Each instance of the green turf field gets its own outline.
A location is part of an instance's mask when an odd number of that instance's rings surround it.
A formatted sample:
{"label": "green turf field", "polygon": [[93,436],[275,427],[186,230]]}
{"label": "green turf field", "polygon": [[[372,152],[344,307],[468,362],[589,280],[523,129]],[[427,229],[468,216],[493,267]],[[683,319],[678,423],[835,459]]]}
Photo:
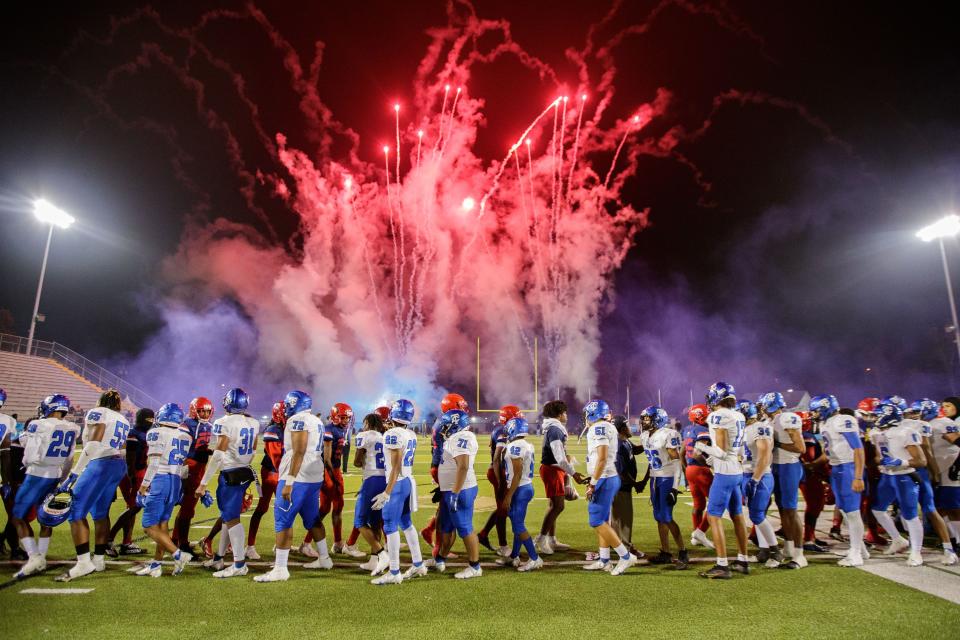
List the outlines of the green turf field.
{"label": "green turf field", "polygon": [[[453,580],[451,569],[397,586],[374,587],[349,557],[334,556],[337,567],[327,573],[291,567],[291,579],[287,583],[255,584],[250,577],[218,581],[198,565],[189,567],[181,577],[145,578],[125,573],[126,566],[108,565],[108,571],[62,585],[52,579],[65,568],[54,565],[43,574],[0,589],[0,638],[200,638],[406,638],[446,636],[458,638],[520,637],[527,638],[609,637],[724,638],[957,638],[960,633],[960,606],[857,570],[837,568],[831,560],[814,561],[802,571],[755,569],[749,577],[737,575],[729,582],[710,582],[696,575],[710,563],[696,563],[685,572],[651,566],[635,567],[621,577],[584,572],[577,566],[550,566],[531,575],[485,565],[483,578],[464,582]],[[587,523],[584,500],[569,503],[558,524],[559,537],[578,551],[547,557],[548,561],[583,560],[583,552],[597,547]],[[657,536],[646,495],[635,497],[635,544],[648,553],[656,551]],[[55,531],[50,559],[70,559],[73,550],[65,526]],[[427,468],[429,443],[421,438],[416,470],[422,498],[430,484]],[[264,516],[257,547],[264,560],[272,559],[272,516]],[[538,530],[545,506],[541,483],[535,479],[537,497],[531,506],[527,527]],[[82,595],[21,595],[24,588],[93,588]],[[682,496],[675,512],[687,539],[689,535],[689,508]],[[199,526],[209,526],[217,511],[198,507]],[[348,496],[359,487],[359,474],[347,475]],[[571,452],[582,462],[586,447],[571,440]],[[432,512],[430,505],[414,515],[421,527]],[[345,535],[349,532],[353,503],[349,500],[345,511]],[[484,474],[487,461],[483,450],[477,462],[478,477]],[[489,484],[480,478],[481,495],[491,496]],[[691,555],[712,558],[711,552],[697,547]],[[489,512],[481,512],[474,518],[479,529]],[[484,549],[482,560],[491,564],[494,556]],[[201,538],[206,529],[194,528],[192,537]],[[13,565],[2,564],[3,570],[12,575]],[[122,512],[122,502],[116,502],[113,513]],[[254,567],[252,573],[266,572],[266,567]],[[291,564],[303,559],[291,554]],[[463,553],[460,542],[453,551]]]}

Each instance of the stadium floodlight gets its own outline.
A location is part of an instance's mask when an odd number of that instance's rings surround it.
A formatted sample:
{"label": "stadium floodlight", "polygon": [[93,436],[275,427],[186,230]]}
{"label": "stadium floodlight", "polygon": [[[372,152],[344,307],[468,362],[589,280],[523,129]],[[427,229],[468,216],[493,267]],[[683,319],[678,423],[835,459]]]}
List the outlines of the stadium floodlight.
{"label": "stadium floodlight", "polygon": [[953,292],[945,249],[944,238],[956,236],[960,231],[960,216],[953,214],[945,217],[923,228],[916,233],[917,237],[926,243],[938,239],[939,244],[953,324],[952,328],[958,355],[958,362],[960,362],[960,326]]}
{"label": "stadium floodlight", "polygon": [[49,225],[48,235],[35,298],[35,302],[31,319],[26,352],[28,355],[32,354],[32,348],[36,325],[38,317],[39,305],[54,226],[63,229],[67,229],[76,221],[74,217],[45,200],[41,198],[34,201],[33,206],[34,214],[39,221]]}

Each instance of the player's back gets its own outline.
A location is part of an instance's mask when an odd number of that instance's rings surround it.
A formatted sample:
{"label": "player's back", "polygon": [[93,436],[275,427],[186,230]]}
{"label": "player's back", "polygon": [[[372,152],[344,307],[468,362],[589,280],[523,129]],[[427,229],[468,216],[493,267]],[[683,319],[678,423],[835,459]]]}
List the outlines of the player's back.
{"label": "player's back", "polygon": [[[778,445],[789,444],[793,441],[789,432],[794,431],[802,435],[802,419],[797,413],[785,411],[773,417],[770,421],[772,427],[774,440]],[[788,451],[779,446],[774,448],[773,459],[773,464],[787,464],[799,461],[801,454],[796,452]]]}
{"label": "player's back", "polygon": [[512,462],[513,458],[521,460],[520,469],[520,478],[518,486],[522,486],[532,484],[532,480],[534,473],[535,447],[524,438],[517,438],[506,446],[505,458],[506,460],[506,474],[508,486],[512,484],[514,471]]}
{"label": "player's back", "polygon": [[[217,419],[213,426],[213,437],[226,436],[229,440],[222,468],[227,470],[239,467],[249,466],[255,453],[256,440],[259,429],[259,424],[254,418],[241,414],[231,414]],[[215,441],[214,448],[218,445]]]}
{"label": "player's back", "polygon": [[716,458],[712,459],[712,468],[715,473],[726,475],[737,475],[742,474],[742,468],[739,459],[739,455],[743,440],[743,433],[745,426],[745,418],[740,412],[724,407],[719,407],[708,415],[707,421],[711,440],[714,446],[719,446],[718,432],[726,431],[726,445],[724,450],[726,454],[726,459],[720,460]]}
{"label": "player's back", "polygon": [[878,448],[882,456],[900,459],[904,464],[897,466],[880,465],[880,471],[885,474],[892,475],[901,475],[910,473],[914,471],[913,467],[909,466],[910,454],[907,447],[911,445],[920,446],[920,437],[913,427],[899,425],[885,429],[876,428],[870,432],[870,438]]}
{"label": "player's back", "polygon": [[[410,430],[404,427],[394,427],[384,432],[384,449],[401,450],[401,464],[398,477],[412,477],[413,462],[417,444],[416,437]],[[392,456],[385,452],[385,474],[388,478],[392,474],[393,464]]]}
{"label": "player's back", "polygon": [[957,458],[960,451],[957,446],[945,439],[944,435],[960,433],[960,425],[955,421],[945,417],[938,417],[930,422],[932,436],[931,441],[932,451],[940,472],[941,486],[960,487],[960,480],[950,480],[947,471]]}
{"label": "player's back", "polygon": [[821,428],[822,444],[830,464],[835,465],[853,462],[854,457],[852,444],[860,441],[858,421],[853,417],[841,414],[835,414],[826,421]]}
{"label": "player's back", "polygon": [[932,434],[931,426],[928,422],[914,419],[904,419],[899,426],[908,428],[915,432],[922,443],[922,438],[929,438]]}
{"label": "player's back", "polygon": [[462,488],[466,489],[477,486],[474,464],[479,447],[475,434],[467,429],[448,436],[444,444],[443,458],[439,468],[438,477],[441,490],[447,491],[452,490],[458,471],[457,458],[467,456],[467,471]]}
{"label": "player's back", "polygon": [[648,461],[652,477],[673,477],[678,469],[680,463],[678,459],[670,458],[669,450],[679,450],[682,444],[680,435],[676,430],[668,428],[661,428],[652,432],[644,432],[641,436],[641,443]]}
{"label": "player's back", "polygon": [[612,477],[618,475],[615,464],[618,439],[615,427],[604,419],[589,426],[587,432],[587,468],[589,473],[593,475],[594,467],[598,461],[598,449],[602,446],[606,446],[607,450],[604,467],[601,471],[601,477]]}
{"label": "player's back", "polygon": [[493,462],[495,457],[497,448],[507,446],[508,443],[507,430],[503,425],[499,425],[491,431],[489,447],[490,447],[491,464]]}
{"label": "player's back", "polygon": [[104,424],[104,430],[100,441],[107,446],[90,458],[94,459],[120,456],[125,449],[128,435],[131,428],[128,420],[120,413],[105,407],[96,407],[88,411],[85,417],[85,425],[83,431],[83,443],[89,442],[92,438],[94,426],[98,424]]}
{"label": "player's back", "polygon": [[55,478],[60,477],[64,465],[71,461],[79,432],[77,425],[57,418],[45,418],[35,420],[31,423],[26,433],[26,438],[20,437],[24,441],[23,463],[26,467],[26,474],[47,478]]}
{"label": "player's back", "polygon": [[324,470],[322,452],[323,422],[307,410],[296,414],[288,418],[284,431],[284,450],[279,472],[281,477],[289,473],[293,452],[293,434],[303,432],[307,434],[307,443],[296,482],[315,483],[324,481]]}
{"label": "player's back", "polygon": [[768,440],[772,442],[772,428],[768,420],[758,420],[750,424],[745,426],[743,431],[744,455],[742,466],[744,473],[754,471],[757,462],[759,453],[758,442],[761,440]]}
{"label": "player's back", "polygon": [[333,468],[339,468],[345,444],[346,435],[344,430],[330,421],[325,425],[323,438],[325,443],[329,442],[331,446],[331,460]]}
{"label": "player's back", "polygon": [[159,463],[156,474],[162,474],[179,475],[180,469],[185,462],[190,449],[192,438],[188,433],[178,428],[174,428],[162,425],[158,425],[149,430],[147,434],[148,455],[159,455]]}
{"label": "player's back", "polygon": [[358,449],[363,449],[366,451],[362,473],[362,477],[364,480],[370,477],[385,475],[385,463],[383,447],[383,434],[373,429],[360,432],[357,436],[355,444]]}

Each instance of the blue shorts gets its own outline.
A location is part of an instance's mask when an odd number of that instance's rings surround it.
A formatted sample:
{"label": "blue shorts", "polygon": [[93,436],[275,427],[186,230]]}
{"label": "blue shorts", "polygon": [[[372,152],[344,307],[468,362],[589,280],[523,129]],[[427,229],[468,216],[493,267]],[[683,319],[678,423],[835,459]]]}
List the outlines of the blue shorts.
{"label": "blue shorts", "polygon": [[835,499],[835,506],[842,511],[847,513],[859,511],[861,503],[861,493],[852,491],[852,483],[855,478],[854,474],[855,466],[853,462],[832,465],[831,472],[830,483]]}
{"label": "blue shorts", "polygon": [[901,515],[906,520],[911,520],[918,517],[919,486],[910,478],[909,474],[893,475],[882,473],[881,474],[871,508],[878,511],[884,511],[894,502],[898,503]]}
{"label": "blue shorts", "polygon": [[395,483],[389,500],[382,510],[384,532],[388,534],[409,528],[412,524],[409,501],[411,490],[409,477],[401,477]]}
{"label": "blue shorts", "polygon": [[182,481],[179,475],[171,474],[156,475],[150,485],[148,494],[143,500],[142,526],[144,529],[159,524],[168,522],[175,506],[179,502],[182,491]]}
{"label": "blue shorts", "polygon": [[234,486],[227,486],[224,475],[221,471],[218,480],[218,484],[216,490],[216,495],[217,505],[222,519],[225,523],[239,518],[241,513],[243,501],[249,482]]}
{"label": "blue shorts", "polygon": [[[751,521],[754,525],[762,523],[766,518],[767,511],[773,491],[774,485],[773,474],[769,471],[761,477],[754,495],[751,499],[747,499],[747,504],[749,516]],[[748,481],[753,478],[753,473],[744,473],[741,489],[744,497],[746,497],[746,488]]]}
{"label": "blue shorts", "polygon": [[772,464],[771,468],[774,479],[774,498],[779,509],[794,510],[798,509],[799,486],[804,476],[803,465],[799,461],[791,463]]}
{"label": "blue shorts", "polygon": [[382,511],[372,509],[372,503],[374,498],[385,490],[386,484],[386,476],[371,476],[363,481],[357,499],[354,515],[354,528],[368,527],[376,530],[382,525]]}
{"label": "blue shorts", "polygon": [[915,470],[921,479],[921,483],[918,487],[919,491],[919,504],[920,508],[923,513],[930,513],[936,510],[934,492],[927,468],[922,467]]}
{"label": "blue shorts", "polygon": [[317,524],[319,517],[319,495],[323,482],[307,483],[295,482],[291,494],[290,500],[284,500],[282,496],[285,480],[281,480],[277,486],[274,506],[275,532],[280,532],[292,528],[298,514],[305,529],[310,529]]}
{"label": "blue shorts", "polygon": [[118,457],[92,459],[81,474],[73,489],[74,499],[68,521],[73,522],[85,519],[87,514],[91,514],[94,520],[102,520],[108,517],[110,507],[116,496],[117,488],[121,480],[126,474],[127,468],[125,459]]}
{"label": "blue shorts", "polygon": [[653,511],[653,515],[656,522],[666,524],[673,521],[673,506],[669,504],[667,499],[669,496],[674,484],[674,477],[655,477],[651,479],[651,499]]}
{"label": "blue shorts", "polygon": [[731,516],[740,515],[742,511],[742,495],[741,488],[742,474],[735,475],[719,474],[714,474],[708,496],[707,513],[715,517],[722,517],[724,511],[728,511]]}
{"label": "blue shorts", "polygon": [[510,520],[512,530],[515,535],[527,532],[525,523],[525,519],[528,507],[534,496],[534,489],[532,484],[518,486],[514,493],[509,508],[508,516]]}
{"label": "blue shorts", "polygon": [[940,486],[935,489],[935,503],[938,508],[946,510],[960,509],[960,487],[944,486]]}
{"label": "blue shorts", "polygon": [[12,516],[19,519],[25,519],[29,514],[32,508],[40,505],[49,494],[55,491],[59,483],[59,478],[45,478],[28,474],[16,493]]}
{"label": "blue shorts", "polygon": [[464,489],[459,492],[457,510],[452,512],[447,507],[446,497],[453,493],[449,491],[442,492],[443,498],[440,503],[440,516],[438,520],[441,532],[446,534],[456,530],[461,539],[473,533],[473,521],[474,503],[478,493],[478,487],[474,486],[468,489]]}
{"label": "blue shorts", "polygon": [[620,487],[620,479],[618,475],[613,477],[601,478],[595,486],[592,499],[588,504],[589,525],[592,527],[597,527],[609,521],[613,501]]}

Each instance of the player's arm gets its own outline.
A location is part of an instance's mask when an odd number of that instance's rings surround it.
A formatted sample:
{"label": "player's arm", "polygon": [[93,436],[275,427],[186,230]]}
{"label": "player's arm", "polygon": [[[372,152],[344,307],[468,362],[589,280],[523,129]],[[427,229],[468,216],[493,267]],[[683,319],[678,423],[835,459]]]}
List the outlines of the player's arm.
{"label": "player's arm", "polygon": [[353,462],[353,466],[357,468],[363,468],[365,464],[366,456],[366,449],[358,444],[356,447],[356,449]]}
{"label": "player's arm", "polygon": [[226,435],[220,434],[217,441],[217,445],[206,467],[203,475],[198,485],[195,493],[199,497],[205,493],[207,485],[210,480],[220,469],[223,463],[230,440]]}
{"label": "player's arm", "polygon": [[510,506],[512,499],[512,497],[519,486],[521,479],[523,460],[519,457],[515,457],[507,459],[512,468],[512,480],[504,497],[504,504]]}
{"label": "player's arm", "polygon": [[790,439],[790,443],[779,443],[779,448],[794,453],[800,454],[804,453],[806,447],[803,440],[800,428],[786,428],[785,430]]}
{"label": "player's arm", "polygon": [[265,455],[267,455],[272,463],[275,470],[279,470],[283,452],[282,442],[278,439],[272,438],[270,439],[265,439],[264,442]]}
{"label": "player's arm", "polygon": [[291,435],[291,446],[292,452],[291,456],[290,467],[286,474],[282,479],[285,483],[281,494],[282,499],[289,501],[291,497],[293,486],[301,468],[307,447],[309,436],[307,431],[293,431]]}
{"label": "player's arm", "polygon": [[721,428],[715,430],[715,440],[714,445],[702,440],[698,441],[695,446],[697,450],[714,458],[722,460],[727,459],[727,448],[729,436],[726,429]]}
{"label": "player's arm", "polygon": [[929,438],[921,437],[920,439],[922,452],[924,456],[931,482],[935,485],[940,485],[940,470],[937,464],[936,459],[933,453]]}
{"label": "player's arm", "polygon": [[136,463],[139,452],[139,449],[142,445],[136,437],[132,435],[127,437],[127,445],[125,454],[125,458],[127,469],[127,476],[132,480],[136,474]]}
{"label": "player's arm", "polygon": [[468,472],[469,466],[469,455],[463,454],[455,457],[454,459],[457,467],[457,471],[452,491],[453,494],[458,494],[462,488]]}
{"label": "player's arm", "polygon": [[95,423],[97,424],[87,426],[88,430],[88,437],[86,441],[72,473],[70,477],[74,478],[79,476],[83,472],[90,460],[97,456],[110,446],[102,442],[102,440],[105,430],[105,423]]}
{"label": "player's arm", "polygon": [[857,442],[857,446],[853,448],[854,466],[855,471],[852,483],[852,490],[856,492],[862,492],[864,489],[863,474],[865,463],[865,452],[858,435],[850,433]]}
{"label": "player's arm", "polygon": [[492,464],[494,473],[498,483],[498,486],[502,485],[503,481],[503,463],[506,446],[499,442],[495,447]]}
{"label": "player's arm", "polygon": [[770,467],[772,460],[773,445],[772,440],[765,438],[757,438],[756,443],[757,455],[754,464],[754,470],[752,478],[759,482],[768,471]]}
{"label": "player's arm", "polygon": [[915,468],[926,467],[927,461],[923,451],[919,444],[911,444],[906,446],[906,450],[910,456],[909,465],[910,466]]}

